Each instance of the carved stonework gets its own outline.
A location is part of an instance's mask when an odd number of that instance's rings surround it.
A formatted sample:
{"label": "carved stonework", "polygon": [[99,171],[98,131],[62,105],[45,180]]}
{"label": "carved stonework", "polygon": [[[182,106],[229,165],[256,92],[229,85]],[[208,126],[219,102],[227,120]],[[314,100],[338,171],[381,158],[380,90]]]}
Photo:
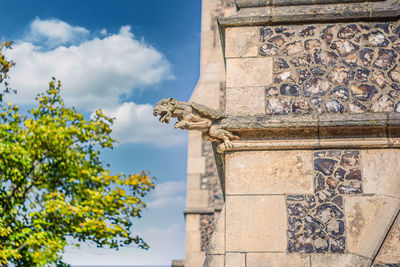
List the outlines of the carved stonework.
{"label": "carved stonework", "polygon": [[314,188],[315,194],[309,195],[288,195],[286,199],[287,203],[288,219],[288,245],[287,252],[292,253],[344,253],[346,249],[346,227],[344,218],[345,214],[344,205],[344,196],[362,194],[362,176],[360,164],[360,150],[322,150],[314,152],[314,167],[315,173]]}
{"label": "carved stonework", "polygon": [[226,115],[218,111],[212,109],[200,104],[192,102],[186,103],[188,102],[177,101],[172,98],[164,99],[158,102],[154,109],[153,114],[155,116],[160,115],[159,121],[162,122],[169,123],[171,117],[175,117],[179,121],[175,124],[175,128],[180,128],[186,130],[196,130],[201,131],[203,135],[203,139],[210,141],[223,142],[226,148],[230,148],[233,146],[230,140],[239,139],[239,137],[225,129],[224,125],[222,122],[226,117]]}

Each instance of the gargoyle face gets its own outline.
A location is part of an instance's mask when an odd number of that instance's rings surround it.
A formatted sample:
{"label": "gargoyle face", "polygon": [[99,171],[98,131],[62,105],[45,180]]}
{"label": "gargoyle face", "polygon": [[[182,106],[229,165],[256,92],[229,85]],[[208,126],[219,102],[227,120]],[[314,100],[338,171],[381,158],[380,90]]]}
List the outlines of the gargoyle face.
{"label": "gargoyle face", "polygon": [[168,98],[170,99],[163,99],[157,103],[153,111],[153,115],[155,116],[160,115],[159,121],[162,122],[169,123],[170,121],[170,119],[175,108],[175,100],[172,98]]}

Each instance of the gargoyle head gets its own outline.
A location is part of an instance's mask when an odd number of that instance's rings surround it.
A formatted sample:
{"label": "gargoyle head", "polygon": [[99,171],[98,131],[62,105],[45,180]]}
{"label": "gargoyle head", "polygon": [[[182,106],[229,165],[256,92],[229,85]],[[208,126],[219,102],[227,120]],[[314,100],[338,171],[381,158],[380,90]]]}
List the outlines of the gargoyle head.
{"label": "gargoyle head", "polygon": [[163,99],[158,102],[155,107],[153,111],[153,115],[155,116],[160,115],[159,121],[162,122],[169,123],[173,112],[175,109],[175,105],[176,103],[174,99],[172,98],[168,98],[170,99]]}

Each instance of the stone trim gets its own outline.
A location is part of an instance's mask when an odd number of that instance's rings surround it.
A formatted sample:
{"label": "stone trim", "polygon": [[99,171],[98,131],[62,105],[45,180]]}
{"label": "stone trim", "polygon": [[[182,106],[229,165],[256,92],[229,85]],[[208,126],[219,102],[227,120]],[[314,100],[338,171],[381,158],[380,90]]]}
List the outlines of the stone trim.
{"label": "stone trim", "polygon": [[226,27],[234,26],[255,25],[268,25],[284,23],[296,23],[338,21],[349,20],[353,21],[358,20],[366,20],[382,18],[391,18],[400,16],[400,1],[396,0],[388,0],[375,2],[371,1],[361,2],[344,0],[340,1],[326,0],[316,1],[316,4],[310,4],[311,0],[296,0],[298,1],[284,0],[258,1],[253,0],[243,0],[238,2],[238,8],[242,7],[235,15],[228,17],[218,19],[218,23],[222,29]]}
{"label": "stone trim", "polygon": [[190,214],[214,214],[215,210],[215,208],[211,207],[207,207],[209,208],[188,208],[184,210],[184,213],[185,215]]}
{"label": "stone trim", "polygon": [[[236,0],[236,5],[239,9],[242,8],[256,7],[269,6],[281,6],[302,5],[310,5],[331,4],[342,4],[358,2],[364,2],[364,0]],[[385,1],[383,0],[371,0],[374,1]]]}
{"label": "stone trim", "polygon": [[185,260],[172,260],[172,267],[184,267],[185,265]]}

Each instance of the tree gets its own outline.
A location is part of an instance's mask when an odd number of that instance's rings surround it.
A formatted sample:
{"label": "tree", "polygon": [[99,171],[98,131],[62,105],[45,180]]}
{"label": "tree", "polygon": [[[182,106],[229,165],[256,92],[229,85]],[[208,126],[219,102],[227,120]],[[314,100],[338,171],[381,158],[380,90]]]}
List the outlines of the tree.
{"label": "tree", "polygon": [[[91,119],[87,120],[73,108],[66,107],[60,96],[61,83],[53,78],[47,91],[36,98],[38,105],[25,116],[21,115],[17,105],[0,102],[0,256],[0,265],[32,266],[54,264],[65,266],[61,255],[65,246],[71,241],[77,245],[84,241],[92,241],[99,247],[117,248],[133,244],[145,249],[149,248],[145,241],[133,232],[132,219],[141,217],[141,211],[146,205],[143,198],[154,186],[154,178],[149,177],[148,173],[111,175],[107,164],[103,163],[99,157],[101,150],[108,148],[112,149],[115,142],[110,136],[113,120],[105,115],[101,110],[96,111]],[[10,43],[2,43],[0,50],[0,81],[7,86],[3,93],[11,92],[6,83],[9,71],[13,64],[5,58],[2,49],[10,48]]]}

